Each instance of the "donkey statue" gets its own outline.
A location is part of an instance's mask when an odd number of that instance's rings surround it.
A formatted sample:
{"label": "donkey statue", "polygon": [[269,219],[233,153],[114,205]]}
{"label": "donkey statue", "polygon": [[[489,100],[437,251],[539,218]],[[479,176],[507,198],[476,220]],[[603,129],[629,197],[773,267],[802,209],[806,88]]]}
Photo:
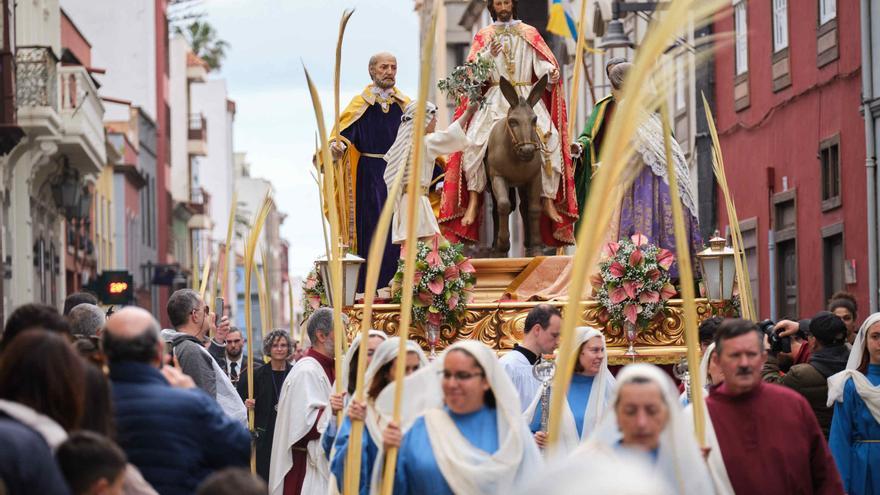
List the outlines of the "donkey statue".
{"label": "donkey statue", "polygon": [[497,213],[495,242],[494,247],[496,255],[505,256],[510,247],[510,235],[509,218],[513,202],[511,197],[514,188],[519,198],[520,212],[523,220],[526,253],[531,256],[542,254],[543,246],[540,231],[540,218],[542,211],[542,170],[544,166],[544,146],[537,125],[537,118],[533,108],[544,95],[548,80],[546,75],[535,84],[527,98],[520,97],[513,85],[503,76],[500,81],[500,89],[510,106],[507,117],[499,121],[492,130],[489,137],[485,163]]}

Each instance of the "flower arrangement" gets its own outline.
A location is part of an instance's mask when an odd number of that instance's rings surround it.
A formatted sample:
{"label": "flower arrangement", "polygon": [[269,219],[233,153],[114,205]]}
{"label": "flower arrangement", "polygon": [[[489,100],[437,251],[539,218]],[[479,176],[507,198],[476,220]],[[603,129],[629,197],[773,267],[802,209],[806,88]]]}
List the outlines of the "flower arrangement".
{"label": "flower arrangement", "polygon": [[483,93],[483,87],[489,79],[494,68],[494,60],[490,57],[480,54],[476,59],[455,68],[447,78],[438,81],[438,88],[456,101],[466,98],[470,101],[477,101],[482,106],[485,100]]}
{"label": "flower arrangement", "polygon": [[597,299],[603,309],[599,317],[604,322],[610,321],[614,327],[621,328],[626,322],[643,329],[657,316],[665,313],[667,301],[677,293],[670,281],[669,270],[675,259],[673,253],[649,243],[647,237],[637,233],[629,239],[623,239],[616,243],[612,242],[605,246],[602,259],[599,264],[599,272],[590,278]]}
{"label": "flower arrangement", "polygon": [[[462,244],[452,244],[436,235],[430,243],[419,241],[417,246],[416,269],[413,290],[413,301],[412,314],[413,322],[417,324],[428,324],[437,327],[445,323],[451,325],[459,323],[464,315],[467,303],[472,299],[472,289],[475,283],[475,269],[467,257],[462,254]],[[402,259],[398,263],[398,270],[392,281],[391,288],[394,302],[399,303],[402,297],[402,283],[404,271],[404,263]]]}
{"label": "flower arrangement", "polygon": [[313,269],[303,282],[303,316],[307,320],[314,310],[325,306],[329,306],[329,301],[323,281],[317,270]]}

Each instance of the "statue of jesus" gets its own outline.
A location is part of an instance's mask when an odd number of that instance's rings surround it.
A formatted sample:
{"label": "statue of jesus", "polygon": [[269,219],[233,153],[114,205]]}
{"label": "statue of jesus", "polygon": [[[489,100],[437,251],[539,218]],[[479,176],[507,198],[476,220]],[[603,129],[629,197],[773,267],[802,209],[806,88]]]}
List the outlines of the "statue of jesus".
{"label": "statue of jesus", "polygon": [[[473,242],[478,241],[479,208],[487,183],[486,168],[484,164],[490,134],[494,126],[506,118],[510,105],[501,92],[498,85],[501,77],[508,78],[522,98],[527,97],[535,82],[545,75],[549,78],[548,92],[534,108],[537,119],[537,139],[542,145],[542,214],[541,223],[542,239],[547,246],[559,246],[573,243],[573,225],[578,215],[574,184],[563,87],[557,61],[537,29],[516,19],[517,0],[489,0],[488,8],[494,22],[478,32],[473,41],[468,61],[474,61],[478,56],[490,57],[495,61],[490,85],[485,94],[485,104],[476,111],[468,127],[467,136],[471,143],[461,152],[451,156],[447,167],[440,213],[440,220],[444,235],[451,241],[463,240]],[[462,101],[456,113],[456,118],[463,113],[469,102]]]}

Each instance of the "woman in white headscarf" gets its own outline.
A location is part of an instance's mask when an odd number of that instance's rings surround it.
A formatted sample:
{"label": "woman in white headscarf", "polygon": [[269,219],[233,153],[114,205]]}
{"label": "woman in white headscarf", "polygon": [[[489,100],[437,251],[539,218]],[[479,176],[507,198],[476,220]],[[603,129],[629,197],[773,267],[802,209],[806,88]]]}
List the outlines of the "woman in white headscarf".
{"label": "woman in white headscarf", "polygon": [[[576,327],[575,356],[576,361],[574,371],[568,390],[566,407],[563,411],[559,448],[558,453],[564,455],[571,452],[592,433],[605,413],[614,390],[615,379],[608,369],[605,338],[600,330],[590,327]],[[523,414],[538,445],[542,448],[546,448],[546,432],[540,430],[543,408],[541,401],[542,394],[549,384],[544,384],[539,390],[532,402]]]}
{"label": "woman in white headscarf", "polygon": [[[400,446],[394,486],[394,494],[454,494],[482,495],[508,493],[540,472],[543,466],[542,458],[521,415],[517,392],[498,361],[493,350],[478,341],[464,340],[449,346],[440,359],[404,380],[404,397],[403,424],[413,423],[401,440],[401,427],[392,423],[384,430],[383,439],[386,447]],[[378,399],[379,408],[390,410],[396,384],[387,387]]]}
{"label": "woman in white headscarf", "polygon": [[[416,237],[423,240],[441,233],[428,194],[432,180],[435,160],[440,156],[462,150],[470,143],[465,133],[464,128],[477,107],[477,103],[472,103],[461,116],[444,131],[436,131],[436,118],[437,106],[427,101],[426,106],[424,150],[419,171],[420,189],[419,209],[416,227]],[[395,141],[384,157],[387,163],[384,175],[384,179],[390,194],[395,178],[402,172],[406,174],[407,165],[411,159],[414,129],[414,121],[418,102],[413,101],[406,106]],[[406,210],[407,200],[406,185],[408,175],[404,175],[394,212],[392,223],[392,243],[399,244],[406,240]]]}
{"label": "woman in white headscarf", "polygon": [[632,364],[623,368],[617,376],[617,387],[612,399],[612,406],[598,428],[585,445],[577,450],[587,455],[636,457],[653,465],[655,469],[677,493],[685,495],[715,494],[715,490],[703,457],[695,438],[693,429],[682,413],[677,389],[669,376],[657,367],[649,364]]}
{"label": "woman in white headscarf", "polygon": [[880,494],[880,475],[876,469],[880,464],[880,313],[874,313],[867,318],[856,335],[846,369],[828,378],[828,406],[835,405],[829,440],[829,445],[844,484],[845,491],[850,494]]}
{"label": "woman in white headscarf", "polygon": [[[715,343],[713,342],[706,347],[700,362],[700,375],[703,379],[702,384],[704,391],[704,395],[708,395],[712,387],[719,385],[723,382],[723,375],[719,367],[711,358],[715,351]],[[686,390],[680,394],[680,401],[685,408],[690,405],[690,398]]]}
{"label": "woman in white headscarf", "polygon": [[[380,413],[375,406],[375,401],[383,389],[394,380],[397,354],[399,349],[400,337],[393,337],[381,343],[377,348],[366,371],[364,381],[366,387],[365,404],[354,400],[349,402],[347,414],[336,437],[331,462],[331,476],[336,477],[331,487],[343,492],[344,474],[352,418],[364,421],[367,433],[363,436],[360,484],[358,492],[362,495],[369,494],[374,474],[378,475],[379,471],[373,467],[382,464],[375,461],[383,458],[382,441],[382,430],[391,418]],[[407,355],[405,377],[428,364],[427,358],[419,345],[413,341],[407,341]]]}
{"label": "woman in white headscarf", "polygon": [[[356,371],[358,362],[361,337],[361,333],[357,333],[344,355],[342,369],[342,394],[331,394],[330,398],[331,410],[337,411],[346,407],[354,392]],[[321,444],[325,456],[328,460],[332,457],[332,452],[339,425],[336,424],[336,414],[332,414],[322,435]],[[369,365],[376,349],[379,345],[387,340],[387,335],[381,331],[372,329],[368,331],[367,354],[367,365]]]}

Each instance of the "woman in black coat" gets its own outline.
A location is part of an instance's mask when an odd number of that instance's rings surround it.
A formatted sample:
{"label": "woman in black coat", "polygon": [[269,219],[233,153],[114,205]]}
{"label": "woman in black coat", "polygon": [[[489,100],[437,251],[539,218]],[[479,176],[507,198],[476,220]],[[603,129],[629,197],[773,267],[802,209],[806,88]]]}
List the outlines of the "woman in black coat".
{"label": "woman in black coat", "polygon": [[274,429],[277,415],[277,407],[283,383],[292,366],[288,363],[288,359],[292,352],[292,346],[287,330],[273,330],[263,338],[263,356],[270,356],[270,363],[256,368],[253,373],[254,387],[254,399],[248,401],[248,381],[246,373],[242,373],[238,386],[238,391],[247,408],[254,410],[254,418],[257,474],[268,482]]}

